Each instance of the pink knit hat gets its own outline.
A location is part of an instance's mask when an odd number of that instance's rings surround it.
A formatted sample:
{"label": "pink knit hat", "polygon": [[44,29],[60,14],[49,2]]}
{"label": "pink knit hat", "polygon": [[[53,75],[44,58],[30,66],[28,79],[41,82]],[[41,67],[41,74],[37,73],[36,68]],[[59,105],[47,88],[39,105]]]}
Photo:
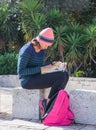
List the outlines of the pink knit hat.
{"label": "pink knit hat", "polygon": [[36,39],[37,39],[38,42],[43,45],[52,45],[54,40],[54,36],[52,28],[46,28],[40,32]]}

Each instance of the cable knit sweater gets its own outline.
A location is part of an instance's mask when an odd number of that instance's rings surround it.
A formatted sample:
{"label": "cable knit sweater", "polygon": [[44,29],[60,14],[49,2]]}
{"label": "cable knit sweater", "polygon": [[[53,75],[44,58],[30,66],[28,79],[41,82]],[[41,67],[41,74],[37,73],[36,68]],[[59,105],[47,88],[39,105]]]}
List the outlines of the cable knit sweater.
{"label": "cable knit sweater", "polygon": [[31,78],[29,77],[36,75],[34,74],[38,74],[41,73],[41,69],[39,68],[43,65],[45,54],[45,50],[43,50],[37,53],[36,51],[35,53],[35,50],[32,44],[30,43],[25,44],[20,50],[19,53],[18,61],[17,70],[17,74],[18,72],[20,82],[22,86]]}

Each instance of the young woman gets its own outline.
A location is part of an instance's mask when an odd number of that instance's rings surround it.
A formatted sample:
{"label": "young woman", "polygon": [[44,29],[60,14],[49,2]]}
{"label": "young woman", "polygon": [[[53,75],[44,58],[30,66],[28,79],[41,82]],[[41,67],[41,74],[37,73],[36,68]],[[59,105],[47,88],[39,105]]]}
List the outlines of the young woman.
{"label": "young woman", "polygon": [[45,70],[49,70],[49,71],[53,69],[55,67],[51,64],[47,65],[44,65],[44,60],[46,49],[52,45],[54,40],[54,36],[52,28],[45,28],[45,29],[41,31],[37,37],[30,42],[26,44],[20,49],[19,54],[18,63],[17,72],[19,76],[19,78],[21,85],[24,89],[40,89],[47,88],[51,87],[50,93],[49,94],[48,99],[45,99],[40,102],[40,108],[42,108],[42,115],[44,112],[45,106],[53,95],[59,91],[60,89],[64,89],[68,81],[69,77],[68,72],[66,71],[61,71],[50,73],[42,74]]}

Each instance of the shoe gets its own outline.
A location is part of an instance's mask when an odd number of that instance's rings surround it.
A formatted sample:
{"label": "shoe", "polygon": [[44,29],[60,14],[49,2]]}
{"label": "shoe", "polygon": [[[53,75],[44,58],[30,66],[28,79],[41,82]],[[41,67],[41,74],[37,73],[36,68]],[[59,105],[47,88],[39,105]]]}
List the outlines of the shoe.
{"label": "shoe", "polygon": [[44,99],[39,101],[39,105],[41,116],[42,117],[45,113],[47,103],[47,99]]}

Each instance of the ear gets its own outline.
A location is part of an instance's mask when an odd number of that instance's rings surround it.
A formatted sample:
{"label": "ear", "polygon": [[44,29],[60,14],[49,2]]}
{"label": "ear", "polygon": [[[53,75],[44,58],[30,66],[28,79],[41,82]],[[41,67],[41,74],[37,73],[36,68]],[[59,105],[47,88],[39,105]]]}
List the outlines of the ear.
{"label": "ear", "polygon": [[35,37],[32,41],[34,42],[34,46],[38,45],[39,43]]}

